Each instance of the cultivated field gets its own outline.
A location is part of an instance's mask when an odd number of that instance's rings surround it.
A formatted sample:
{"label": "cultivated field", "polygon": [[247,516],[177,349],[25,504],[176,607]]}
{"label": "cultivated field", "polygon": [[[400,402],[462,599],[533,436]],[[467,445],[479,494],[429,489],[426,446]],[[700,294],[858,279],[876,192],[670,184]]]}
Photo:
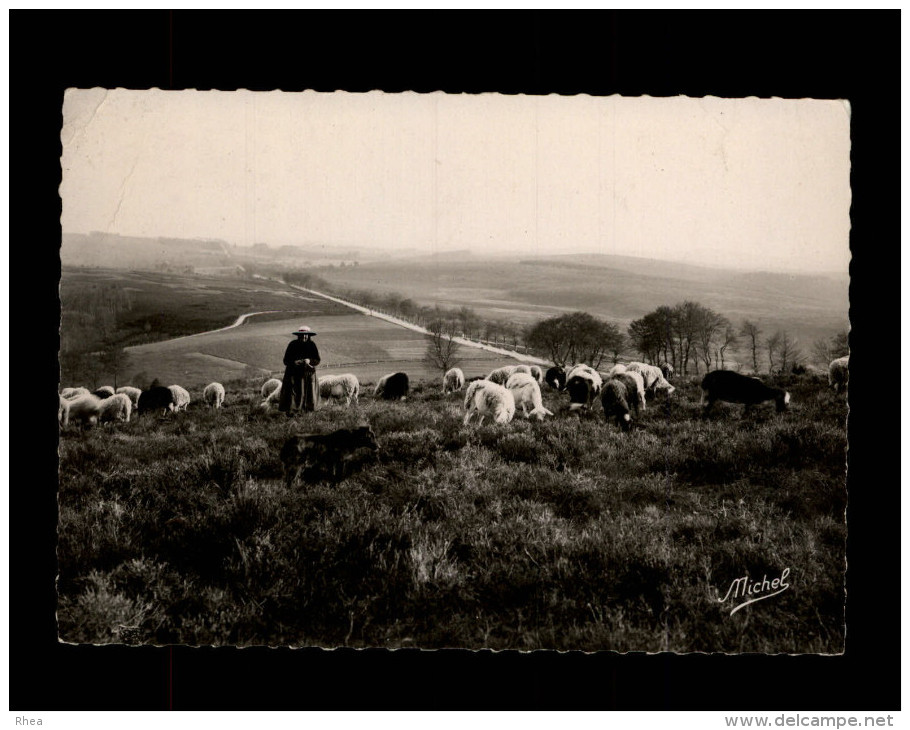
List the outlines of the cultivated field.
{"label": "cultivated field", "polygon": [[[423,361],[427,345],[426,336],[377,318],[358,314],[344,307],[345,314],[326,315],[311,312],[296,318],[266,321],[254,316],[242,325],[232,329],[130,348],[129,352],[134,363],[163,382],[202,386],[211,381],[236,379],[252,369],[280,377],[284,370],[282,359],[288,343],[294,339],[291,333],[305,323],[318,333],[316,340],[322,360],[319,372],[325,374],[352,372],[362,379],[375,381],[386,373],[402,370],[414,377],[430,378],[437,374]],[[459,354],[460,365],[468,376],[485,374],[505,358],[479,349],[463,347]],[[326,301],[326,310],[336,311],[339,306]]]}
{"label": "cultivated field", "polygon": [[[544,389],[545,405],[558,415],[540,424],[518,418],[508,425],[462,426],[461,394],[443,396],[435,380],[417,384],[409,400],[392,403],[373,401],[368,381],[357,406],[324,405],[315,413],[293,419],[258,409],[260,377],[230,382],[225,410],[212,412],[195,401],[186,413],[141,419],[88,431],[64,430],[60,442],[59,633],[63,641],[256,645],[665,651],[839,653],[844,641],[846,403],[815,378],[803,376],[780,382],[794,395],[790,411],[778,416],[770,403],[744,418],[739,407],[720,405],[710,418],[700,419],[697,384],[683,381],[668,401],[650,403],[635,429],[626,435],[605,422],[600,407],[582,419],[566,413],[566,396]],[[326,431],[369,422],[381,446],[379,461],[365,458],[337,485],[316,469],[301,485],[285,486],[277,451],[288,436],[299,431]],[[789,590],[730,614],[730,604],[718,602],[736,578],[777,578],[789,568]],[[263,337],[263,351],[279,352],[284,324]],[[327,354],[335,351],[330,337],[319,336]]]}
{"label": "cultivated field", "polygon": [[692,300],[714,309],[738,326],[743,318],[755,321],[768,333],[784,328],[807,348],[817,339],[826,338],[845,328],[848,318],[848,281],[846,276],[814,276],[732,271],[626,257],[573,255],[569,256],[529,255],[520,259],[485,260],[476,256],[460,260],[401,260],[350,267],[318,268],[313,272],[335,285],[386,293],[394,291],[419,303],[457,308],[467,304],[483,317],[491,319],[508,319],[524,325],[571,311],[582,310],[620,325],[623,331],[630,322],[661,306]]}

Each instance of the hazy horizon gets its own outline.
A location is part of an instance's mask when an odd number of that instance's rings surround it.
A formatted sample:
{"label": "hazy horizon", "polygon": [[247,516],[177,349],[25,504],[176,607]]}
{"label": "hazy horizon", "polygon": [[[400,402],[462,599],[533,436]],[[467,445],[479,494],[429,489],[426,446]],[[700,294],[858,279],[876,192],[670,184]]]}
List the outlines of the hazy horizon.
{"label": "hazy horizon", "polygon": [[788,273],[849,273],[849,109],[844,102],[819,100],[652,98],[415,94],[85,90],[70,90],[64,96],[61,225],[64,233],[222,240],[241,247],[256,244],[415,250],[421,255],[468,249],[478,255],[607,254],[701,266]]}

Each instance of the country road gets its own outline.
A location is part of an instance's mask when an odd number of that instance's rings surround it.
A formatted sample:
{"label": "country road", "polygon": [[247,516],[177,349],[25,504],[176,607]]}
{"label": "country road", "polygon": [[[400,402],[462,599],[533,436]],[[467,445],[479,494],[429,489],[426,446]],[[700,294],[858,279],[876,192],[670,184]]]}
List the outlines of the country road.
{"label": "country road", "polygon": [[[312,289],[289,284],[293,289],[308,293],[338,303],[365,314],[422,334],[428,335],[433,334],[425,328],[402,319],[376,311]],[[501,348],[459,337],[453,337],[454,341],[459,344],[511,357],[524,362],[549,366],[550,362],[545,359],[507,349]]]}

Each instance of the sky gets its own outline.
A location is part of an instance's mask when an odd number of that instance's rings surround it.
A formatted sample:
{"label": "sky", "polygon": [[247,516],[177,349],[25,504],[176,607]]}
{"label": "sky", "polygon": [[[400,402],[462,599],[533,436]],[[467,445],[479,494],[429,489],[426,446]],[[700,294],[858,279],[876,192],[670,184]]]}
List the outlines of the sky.
{"label": "sky", "polygon": [[63,100],[62,227],[64,233],[106,232],[124,235],[222,239],[240,245],[328,244],[360,248],[413,248],[426,253],[468,248],[477,253],[593,253],[627,255],[705,265],[764,270],[847,273],[849,264],[850,110],[846,101],[758,99],[423,94],[68,89]]}

